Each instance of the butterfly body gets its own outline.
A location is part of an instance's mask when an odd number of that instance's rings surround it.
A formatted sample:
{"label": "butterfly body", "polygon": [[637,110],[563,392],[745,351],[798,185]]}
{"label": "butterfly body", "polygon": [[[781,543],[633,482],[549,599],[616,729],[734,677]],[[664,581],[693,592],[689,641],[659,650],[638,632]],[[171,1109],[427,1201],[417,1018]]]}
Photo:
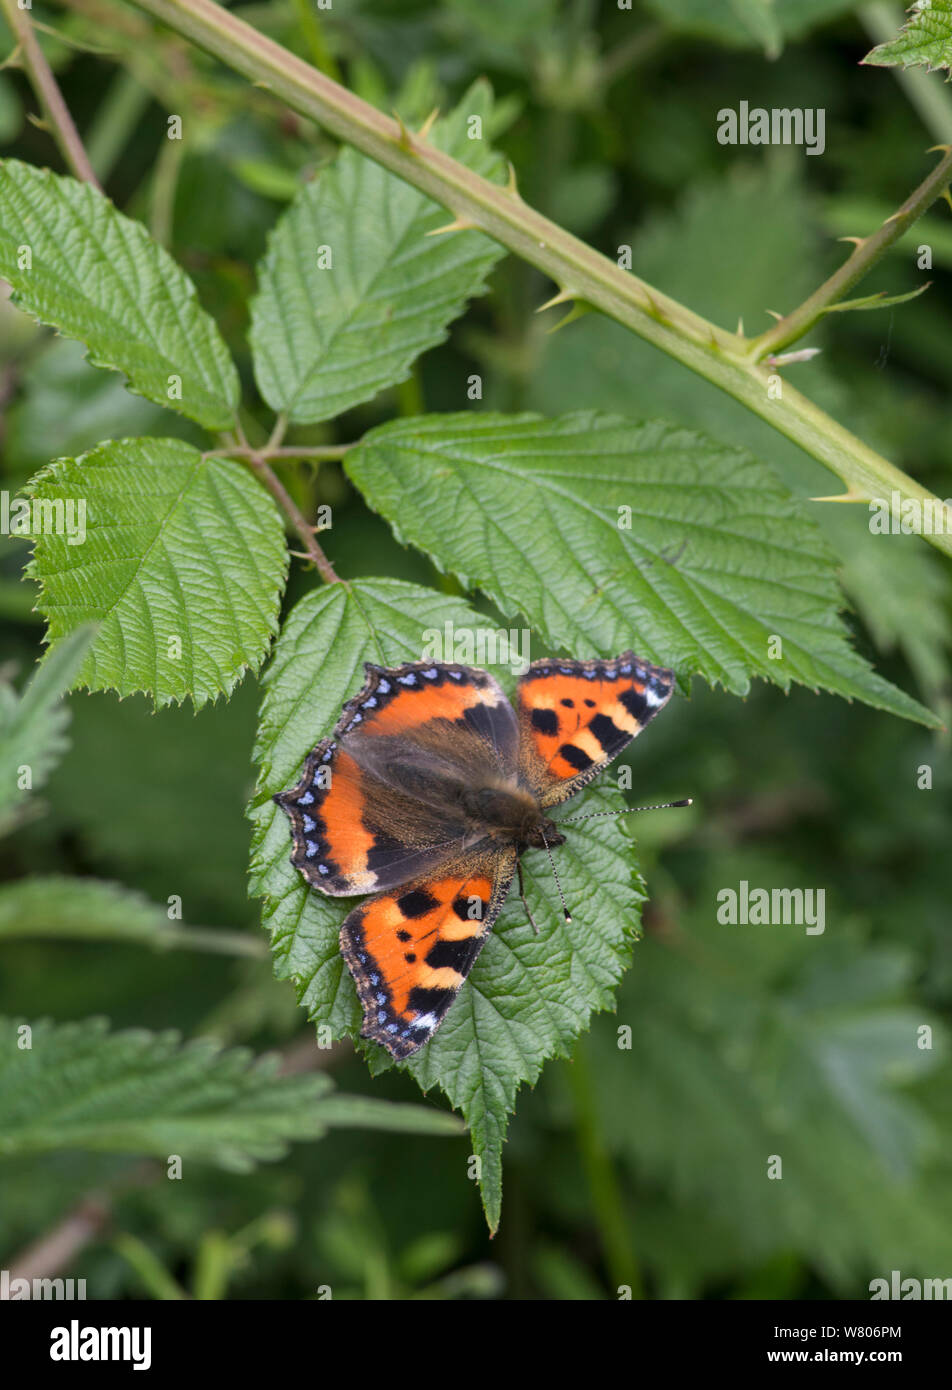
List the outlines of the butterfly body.
{"label": "butterfly body", "polygon": [[363,1032],[402,1059],[426,1042],[442,1021],[485,942],[509,890],[520,854],[560,846],[566,838],[546,812],[577,792],[602,770],[665,704],[673,689],[673,674],[626,653],[610,661],[545,660],[533,663],[519,682],[515,709],[490,673],[451,663],[411,663],[391,669],[367,664],[365,685],[345,706],[333,736],[318,743],[306,759],[298,784],[275,798],[292,821],[293,862],[310,885],[330,896],[376,894],[352,910],[341,927],[341,947],[364,1009]]}

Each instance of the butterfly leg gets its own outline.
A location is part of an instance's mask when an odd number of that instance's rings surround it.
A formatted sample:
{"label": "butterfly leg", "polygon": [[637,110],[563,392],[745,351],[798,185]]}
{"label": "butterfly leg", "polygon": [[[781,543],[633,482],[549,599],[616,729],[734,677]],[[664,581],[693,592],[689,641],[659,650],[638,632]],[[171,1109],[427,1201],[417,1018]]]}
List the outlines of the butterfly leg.
{"label": "butterfly leg", "polygon": [[533,917],[524,893],[524,889],[521,864],[521,860],[517,860],[517,867],[519,890],[519,894],[524,906],[529,921],[533,928],[535,934],[539,935],[539,929]]}

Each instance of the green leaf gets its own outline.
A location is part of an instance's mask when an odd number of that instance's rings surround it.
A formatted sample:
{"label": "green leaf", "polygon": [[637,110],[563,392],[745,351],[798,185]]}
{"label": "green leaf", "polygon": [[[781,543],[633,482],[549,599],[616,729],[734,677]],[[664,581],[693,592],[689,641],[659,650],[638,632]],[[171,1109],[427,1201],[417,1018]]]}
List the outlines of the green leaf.
{"label": "green leaf", "polygon": [[[535,937],[518,899],[507,902],[460,995],[435,1037],[405,1065],[424,1090],[438,1084],[467,1121],[482,1168],[481,1187],[490,1228],[498,1225],[501,1196],[501,1148],[519,1084],[535,1080],[547,1056],[565,1055],[596,1009],[609,1008],[638,925],[642,892],[630,843],[617,822],[601,820],[593,832],[580,825],[559,853],[559,874],[574,921],[565,924],[548,864],[541,852],[524,858],[526,893],[541,933]],[[337,722],[342,704],[361,686],[365,659],[389,666],[422,657],[426,630],[485,628],[487,620],[460,601],[397,580],[366,579],[325,587],[301,600],[288,615],[262,682],[265,691],[256,754],[261,773],[253,807],[252,891],[265,898],[263,917],[271,932],[277,975],[293,979],[311,1020],[329,1025],[334,1034],[358,1034],[362,1011],[339,949],[338,929],[353,902],[341,903],[309,890],[290,863],[290,836],[285,816],[269,799],[296,779],[305,755]],[[623,802],[615,790],[595,790],[585,799],[592,809],[617,809]],[[376,1068],[391,1064],[381,1048],[364,1045]],[[496,671],[505,685],[509,673]]]}
{"label": "green leaf", "polygon": [[0,884],[0,941],[18,938],[108,941],[118,944],[137,944],[161,950],[177,947],[251,956],[260,956],[258,937],[247,933],[186,927],[169,920],[166,910],[134,891],[120,885],[88,878],[75,878],[64,875],[49,875]]}
{"label": "green leaf", "polygon": [[867,627],[878,652],[901,651],[927,697],[940,702],[951,678],[950,657],[952,650],[952,618],[948,603],[949,576],[940,556],[910,535],[878,536],[871,545],[867,519],[844,507],[828,508],[832,516],[826,519],[826,528],[837,541],[842,558],[841,581]]}
{"label": "green leaf", "polygon": [[[19,699],[11,686],[0,680],[0,834],[16,822],[31,794],[42,786],[68,745],[64,733],[69,717],[68,710],[59,702],[72,683],[95,636],[95,628],[87,624],[76,629],[33,674]],[[22,767],[30,768],[30,788],[22,791],[18,785]]]}
{"label": "green leaf", "polygon": [[[356,152],[346,149],[320,177],[302,190],[274,230],[260,272],[260,291],[252,306],[251,340],[259,389],[269,405],[299,423],[325,420],[407,378],[418,355],[445,339],[448,324],[461,313],[468,298],[485,291],[487,274],[505,250],[482,234],[471,230],[427,236],[452,220],[451,215],[407,183]],[[467,122],[472,115],[488,125],[492,98],[486,83],[476,83],[451,115],[436,124],[428,140],[485,176],[494,177],[502,164],[484,139],[468,139]],[[321,269],[318,249],[329,248],[331,266]]]}
{"label": "green leaf", "polygon": [[823,313],[831,313],[855,310],[866,310],[897,305],[916,298],[931,286],[931,281],[911,291],[889,296],[886,291],[880,291],[867,296],[839,302],[825,307]]}
{"label": "green leaf", "polygon": [[[755,886],[805,881],[795,865],[748,848],[721,861],[695,894],[695,921],[680,913],[678,940],[650,937],[637,949],[637,969],[629,972],[619,998],[617,1022],[631,1026],[631,1050],[619,1048],[615,1027],[597,1026],[588,1045],[600,1081],[594,1095],[601,1141],[630,1164],[640,1181],[659,1186],[680,1209],[695,1207],[726,1230],[746,1261],[760,1261],[778,1251],[798,1250],[848,1295],[864,1268],[878,1270],[885,1253],[909,1257],[935,1224],[912,1174],[937,1147],[937,1134],[920,1092],[900,1089],[941,1072],[947,1062],[948,1038],[911,998],[908,982],[915,960],[905,951],[864,942],[837,917],[837,935],[808,938],[801,926],[719,926],[710,907],[722,887],[747,879]],[[936,1027],[932,1050],[917,1045],[924,1022]],[[782,1182],[767,1179],[771,1154],[782,1158]],[[683,1143],[686,1122],[704,1144]],[[945,1239],[945,1228],[933,1232],[932,1247]]]}
{"label": "green leaf", "polygon": [[[930,703],[940,694],[951,648],[948,640],[932,641],[948,624],[945,592],[940,581],[927,582],[926,570],[938,577],[946,572],[941,557],[916,541],[900,550],[900,537],[870,537],[867,514],[857,508],[807,503],[805,499],[838,491],[836,477],[725,393],[688,375],[675,363],[600,315],[590,315],[567,332],[549,335],[527,390],[527,407],[548,415],[581,406],[639,417],[656,415],[742,446],[769,465],[801,501],[836,552],[843,588],[867,622],[888,611],[897,622],[898,645],[918,676],[924,675],[922,655],[928,656],[929,682],[922,687]],[[736,170],[730,182],[695,182],[676,208],[648,217],[635,235],[625,236],[640,274],[723,326],[733,328],[740,313],[747,327],[765,322],[764,309],[801,304],[826,274],[815,236],[789,237],[789,225],[813,226],[812,208],[795,165]],[[888,456],[908,447],[908,427],[900,428],[907,391],[898,387],[890,394],[888,372],[871,388],[883,421],[888,420],[895,431],[869,439],[870,420],[860,398],[835,375],[826,352],[805,367],[814,401]],[[836,230],[846,234],[866,231],[884,222],[892,207],[862,209]],[[913,228],[911,248],[926,240],[938,257],[939,213],[930,213],[937,221],[922,239]],[[939,437],[945,421],[923,419],[919,428]],[[900,614],[895,595],[915,590],[915,600]],[[823,342],[830,319],[817,326],[817,342]],[[713,243],[720,248],[715,262],[704,251]],[[863,592],[857,589],[858,570],[862,572]],[[952,231],[947,254],[952,264]]]}
{"label": "green leaf", "polygon": [[[153,1034],[143,1030],[110,1033],[103,1018],[58,1025],[45,1020],[32,1024],[29,1047],[22,1046],[24,1020],[0,1019],[0,1157],[76,1148],[208,1161],[235,1171],[249,1171],[256,1162],[283,1157],[291,1140],[318,1139],[330,1125],[369,1122],[363,1097],[331,1096],[332,1083],[325,1075],[279,1076],[279,1059],[273,1055],[255,1059],[247,1049],[224,1050],[210,1038],[182,1044],[177,1033]],[[445,1116],[423,1107],[399,1106],[386,1111],[378,1101],[379,1127],[400,1128],[430,1135],[456,1132]]]}
{"label": "green leaf", "polygon": [[917,65],[925,65],[929,71],[943,67],[952,68],[952,0],[916,0],[910,11],[910,17],[897,37],[874,48],[861,62],[872,65],[900,65],[905,68]]}
{"label": "green leaf", "polygon": [[450,1112],[433,1107],[389,1102],[373,1097],[334,1094],[322,1102],[321,1117],[325,1124],[353,1128],[363,1128],[389,1132],[440,1135],[455,1137],[465,1134],[465,1125]]}
{"label": "green leaf", "polygon": [[237,371],[216,325],[199,305],[193,282],[141,224],[124,216],[94,187],[14,160],[0,161],[0,275],[10,283],[18,306],[68,337],[84,341],[93,364],[123,372],[132,391],[183,414],[212,430],[224,430],[233,424],[241,390]]}
{"label": "green leaf", "polygon": [[18,394],[6,412],[5,456],[9,464],[33,473],[57,457],[75,457],[109,438],[158,435],[191,438],[190,443],[201,443],[201,431],[187,419],[172,415],[142,397],[128,393],[117,374],[98,371],[86,359],[82,343],[54,336],[32,353],[18,376]]}
{"label": "green leaf", "polygon": [[693,672],[742,696],[755,675],[788,689],[792,682],[821,688],[935,727],[939,722],[931,712],[881,678],[851,649],[837,611],[841,603],[832,556],[817,529],[767,469],[746,453],[658,421],[637,422],[591,411],[555,418],[464,413],[396,421],[373,430],[347,457],[346,470],[372,506],[389,520],[399,538],[422,549],[467,586],[479,586],[507,616],[523,613],[553,648],[566,647],[578,656],[611,655],[632,646],[643,656],[678,671],[683,682]]}
{"label": "green leaf", "polygon": [[80,458],[54,461],[32,481],[33,497],[69,500],[85,503],[85,541],[72,545],[68,534],[39,534],[28,572],[41,586],[37,606],[47,619],[49,640],[55,644],[87,618],[99,621],[99,633],[79,672],[75,683],[93,689],[115,689],[121,696],[137,691],[151,692],[157,707],[190,695],[197,707],[220,694],[229,694],[246,668],[257,669],[275,632],[287,565],[283,523],[272,498],[243,467],[233,461],[206,457],[181,440],[149,439],[109,441]]}

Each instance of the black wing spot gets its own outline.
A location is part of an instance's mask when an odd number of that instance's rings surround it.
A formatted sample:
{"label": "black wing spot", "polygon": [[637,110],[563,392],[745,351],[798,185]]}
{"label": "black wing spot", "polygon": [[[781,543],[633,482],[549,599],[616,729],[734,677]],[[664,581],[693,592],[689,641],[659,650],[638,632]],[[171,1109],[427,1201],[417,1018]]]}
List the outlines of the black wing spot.
{"label": "black wing spot", "polygon": [[413,889],[398,899],[396,904],[405,916],[412,919],[422,917],[436,908],[439,904],[437,899],[425,889]]}
{"label": "black wing spot", "polygon": [[616,725],[608,715],[598,714],[592,718],[588,727],[598,740],[606,752],[616,747],[627,740],[628,735]]}
{"label": "black wing spot", "polygon": [[578,771],[584,771],[593,765],[593,760],[581,749],[571,743],[563,743],[558,750],[567,763]]}
{"label": "black wing spot", "polygon": [[626,709],[639,723],[643,722],[646,705],[645,697],[632,689],[626,689],[620,692],[619,698]]}
{"label": "black wing spot", "polygon": [[488,742],[495,744],[495,728],[492,710],[483,703],[477,703],[466,708],[460,722]]}
{"label": "black wing spot", "polygon": [[558,733],[559,724],[557,715],[552,709],[534,709],[531,714],[531,726],[544,735],[554,735]]}
{"label": "black wing spot", "polygon": [[451,989],[429,988],[421,986],[415,986],[410,992],[408,999],[408,1009],[418,1014],[433,1013],[437,1018],[441,1018],[455,997],[455,991]]}
{"label": "black wing spot", "polygon": [[406,942],[412,939],[411,933],[410,933],[402,929],[396,933],[398,939],[402,942]]}
{"label": "black wing spot", "polygon": [[434,969],[449,967],[464,975],[467,973],[477,953],[480,943],[478,938],[459,940],[442,940],[435,943],[426,955],[426,964]]}

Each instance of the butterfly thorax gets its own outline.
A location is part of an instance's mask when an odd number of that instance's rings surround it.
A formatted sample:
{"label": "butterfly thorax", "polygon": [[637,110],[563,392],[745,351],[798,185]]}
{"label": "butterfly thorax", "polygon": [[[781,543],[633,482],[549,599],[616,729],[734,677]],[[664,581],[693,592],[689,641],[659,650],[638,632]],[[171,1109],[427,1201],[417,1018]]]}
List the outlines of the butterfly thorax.
{"label": "butterfly thorax", "polygon": [[521,849],[529,847],[540,848],[564,843],[564,839],[553,822],[545,816],[535,796],[516,782],[497,782],[466,788],[462,797],[464,810],[475,826],[481,828],[494,840],[512,844]]}

